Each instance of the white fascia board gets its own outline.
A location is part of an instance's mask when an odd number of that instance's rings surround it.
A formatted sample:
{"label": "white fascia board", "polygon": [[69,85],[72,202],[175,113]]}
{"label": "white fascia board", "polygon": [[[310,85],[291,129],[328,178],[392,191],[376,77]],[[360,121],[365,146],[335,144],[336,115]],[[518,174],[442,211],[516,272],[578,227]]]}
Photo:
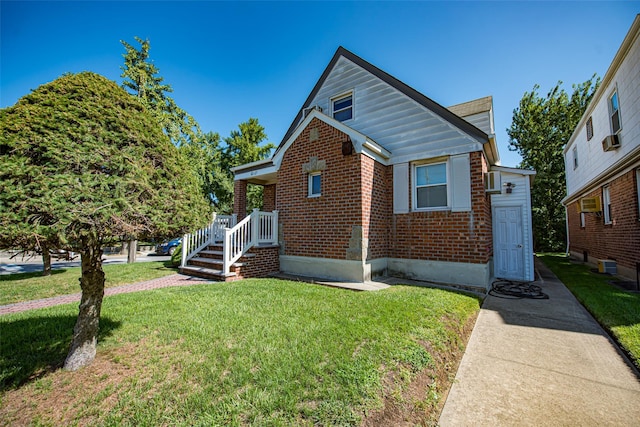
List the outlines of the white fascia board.
{"label": "white fascia board", "polygon": [[258,166],[265,165],[271,162],[273,160],[270,158],[266,159],[260,160],[254,162],[248,163],[238,166],[230,168],[230,171],[235,172],[233,173],[247,169],[254,168]]}
{"label": "white fascia board", "polygon": [[[268,174],[276,173],[278,169],[275,165],[271,164],[270,166],[262,168],[245,171],[234,171],[234,180],[243,180],[260,179],[261,176],[270,175]],[[242,166],[247,166],[246,164]]]}
{"label": "white fascia board", "polygon": [[516,168],[501,166],[499,166],[495,165],[497,166],[493,166],[489,169],[492,171],[498,171],[508,173],[524,175],[535,175],[538,173],[534,170],[532,170]]}
{"label": "white fascia board", "polygon": [[[370,157],[382,164],[386,166],[390,164],[391,153],[383,147],[367,137],[361,144],[357,144],[358,146],[354,147],[357,153],[361,153]],[[352,142],[354,142],[353,139],[352,137]]]}
{"label": "white fascia board", "polygon": [[495,136],[494,134],[490,134],[488,142],[483,143],[483,148],[488,161],[490,165],[500,165],[500,157]]}
{"label": "white fascia board", "polygon": [[525,176],[529,176],[529,186],[532,186],[537,172],[534,170],[523,169],[517,168],[507,167],[494,165],[490,167],[490,171],[496,171],[508,173]]}

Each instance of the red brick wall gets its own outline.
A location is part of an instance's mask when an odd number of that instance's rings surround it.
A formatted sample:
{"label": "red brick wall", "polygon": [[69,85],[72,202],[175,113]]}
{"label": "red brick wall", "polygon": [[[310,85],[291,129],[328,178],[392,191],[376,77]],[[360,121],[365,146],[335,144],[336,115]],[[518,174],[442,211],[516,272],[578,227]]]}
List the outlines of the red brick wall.
{"label": "red brick wall", "polygon": [[[342,155],[342,143],[348,136],[315,118],[285,152],[278,174],[278,183],[276,187],[276,203],[282,230],[284,255],[345,259],[354,226],[361,226],[364,239],[368,239],[367,259],[387,257],[473,263],[487,263],[492,255],[491,209],[490,200],[484,189],[484,174],[487,170],[487,163],[482,152],[470,153],[471,171],[472,212],[437,211],[392,215],[392,167],[385,166],[364,155],[354,154],[346,156]],[[308,175],[303,170],[303,164],[308,163],[312,155],[327,163],[322,173],[322,196],[315,198],[308,198]],[[310,132],[317,128],[317,140],[310,141]]]}
{"label": "red brick wall", "polygon": [[263,247],[255,246],[247,252],[256,256],[252,257],[244,257],[240,258],[239,263],[244,263],[245,265],[235,268],[236,275],[234,280],[238,280],[246,278],[259,277],[265,277],[272,273],[279,271],[279,248],[276,246]]}
{"label": "red brick wall", "polygon": [[[362,226],[360,162],[360,155],[354,153],[345,157],[342,153],[342,142],[347,139],[347,135],[315,118],[285,152],[278,174],[278,183],[276,187],[276,198],[283,239],[283,255],[289,255],[341,259],[345,259],[353,226]],[[308,163],[311,156],[316,156],[318,160],[326,162],[326,168],[322,171],[321,186],[321,197],[308,198],[308,174],[303,171],[303,164]],[[309,141],[312,128],[317,128],[317,140]]]}
{"label": "red brick wall", "polygon": [[[390,256],[396,258],[421,259],[439,261],[474,263],[487,263],[492,255],[492,247],[491,210],[489,197],[484,190],[484,178],[483,171],[486,171],[486,162],[482,152],[470,153],[471,174],[472,212],[433,211],[429,212],[415,212],[393,215],[391,234],[391,241]],[[409,193],[412,198],[411,183],[411,177],[409,183]]]}
{"label": "red brick wall", "polygon": [[362,188],[362,215],[363,237],[368,240],[368,250],[367,259],[373,259],[387,257],[389,252],[389,244],[392,210],[392,167],[386,167],[367,156],[361,155]]}
{"label": "red brick wall", "polygon": [[247,192],[247,181],[241,180],[234,180],[234,198],[233,213],[237,214],[238,222],[246,216],[247,200],[246,196]]}
{"label": "red brick wall", "polygon": [[[612,224],[604,225],[604,215],[593,213],[585,213],[585,228],[580,228],[580,214],[577,209],[578,201],[568,206],[567,212],[569,225],[569,232],[570,250],[581,254],[587,250],[588,256],[597,259],[611,259],[616,261],[618,265],[631,269],[635,271],[635,263],[640,261],[640,214],[638,210],[638,197],[635,171],[631,171],[609,183],[611,204],[611,216]],[[598,197],[602,202],[602,186],[583,197]]]}
{"label": "red brick wall", "polygon": [[270,185],[265,185],[263,188],[263,211],[267,212],[271,212],[276,209],[276,187],[275,183]]}

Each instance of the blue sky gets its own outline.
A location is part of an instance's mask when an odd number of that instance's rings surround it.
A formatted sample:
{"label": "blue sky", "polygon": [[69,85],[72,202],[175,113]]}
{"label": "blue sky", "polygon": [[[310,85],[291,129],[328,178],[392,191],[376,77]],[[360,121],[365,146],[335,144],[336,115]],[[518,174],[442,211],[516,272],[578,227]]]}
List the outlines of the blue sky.
{"label": "blue sky", "polygon": [[271,140],[277,145],[337,48],[343,46],[446,107],[488,95],[493,95],[496,133],[503,165],[514,166],[521,160],[517,154],[509,151],[506,130],[522,95],[538,83],[544,96],[560,79],[569,93],[572,85],[589,79],[594,73],[603,76],[640,8],[640,1],[614,2],[215,2],[203,1],[181,2],[161,1],[119,2],[1,1],[0,107],[10,106],[31,90],[68,72],[94,71],[119,83],[124,50],[120,40],[134,44],[134,35],[151,40],[150,55],[166,82],[173,87],[176,103],[196,118],[204,131],[216,131],[224,137],[251,117],[257,117]]}

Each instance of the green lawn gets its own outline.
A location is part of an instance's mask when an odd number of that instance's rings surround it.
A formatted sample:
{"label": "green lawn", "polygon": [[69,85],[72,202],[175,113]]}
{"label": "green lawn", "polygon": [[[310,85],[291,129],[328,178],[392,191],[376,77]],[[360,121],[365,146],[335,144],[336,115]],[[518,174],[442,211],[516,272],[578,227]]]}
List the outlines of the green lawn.
{"label": "green lawn", "polygon": [[[0,275],[0,305],[4,305],[24,301],[77,293],[81,292],[79,281],[81,272],[79,267],[56,270],[52,270],[52,276],[43,277],[41,272],[31,273],[22,273],[7,275]],[[164,262],[137,262],[139,263],[108,265],[103,266],[106,277],[105,287],[113,287],[157,278],[176,273],[176,269],[167,267]]]}
{"label": "green lawn", "polygon": [[590,272],[590,267],[578,263],[572,263],[564,255],[554,254],[537,255],[570,290],[576,297],[591,313],[605,329],[609,331],[626,351],[635,364],[640,368],[640,294],[622,290],[608,283],[613,277]]}
{"label": "green lawn", "polygon": [[448,389],[471,326],[479,309],[479,299],[464,294],[429,288],[398,286],[379,292],[357,292],[273,279],[253,279],[230,283],[220,283],[171,288],[107,297],[103,305],[98,355],[93,365],[75,373],[56,370],[65,358],[77,311],[77,304],[56,307],[0,317],[0,418],[11,424],[176,425],[358,425],[367,417],[382,413],[382,406],[411,407],[405,415],[413,424],[436,423],[443,391]]}

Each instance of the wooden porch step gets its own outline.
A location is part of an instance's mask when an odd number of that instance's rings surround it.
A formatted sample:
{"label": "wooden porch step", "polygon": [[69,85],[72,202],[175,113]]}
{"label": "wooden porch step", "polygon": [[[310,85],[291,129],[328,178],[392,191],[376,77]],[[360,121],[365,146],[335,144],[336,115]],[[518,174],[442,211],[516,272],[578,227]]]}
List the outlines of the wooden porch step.
{"label": "wooden porch step", "polygon": [[219,281],[224,281],[228,279],[236,276],[235,271],[225,275],[223,271],[204,267],[196,266],[186,266],[184,267],[180,267],[179,270],[181,274]]}
{"label": "wooden porch step", "polygon": [[221,257],[223,256],[223,251],[221,250],[203,250],[198,253],[198,255],[208,258]]}
{"label": "wooden porch step", "polygon": [[[218,259],[203,257],[194,257],[189,260],[187,264],[190,265],[203,266],[201,267],[221,269],[223,263],[223,259]],[[239,263],[237,262],[232,264],[233,267],[240,267],[246,265],[243,263]]]}

